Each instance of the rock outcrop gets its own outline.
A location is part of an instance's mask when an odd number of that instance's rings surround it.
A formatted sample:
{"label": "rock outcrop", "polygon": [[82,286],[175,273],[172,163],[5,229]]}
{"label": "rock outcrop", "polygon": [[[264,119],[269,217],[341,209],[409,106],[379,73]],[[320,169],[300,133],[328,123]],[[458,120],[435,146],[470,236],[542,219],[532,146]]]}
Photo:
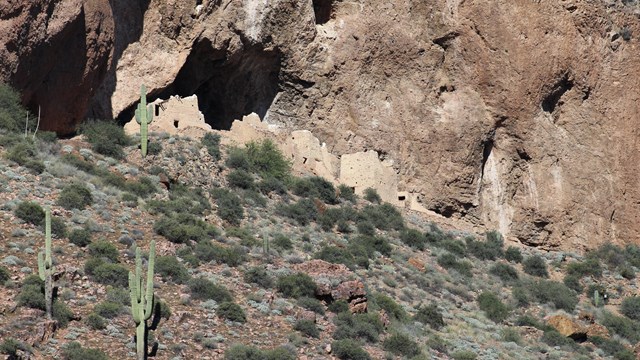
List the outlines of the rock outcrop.
{"label": "rock outcrop", "polygon": [[398,177],[399,190],[412,195],[411,206],[420,207],[444,217],[461,219],[480,228],[497,228],[509,239],[544,248],[586,249],[605,241],[632,242],[640,241],[640,192],[636,184],[639,163],[636,125],[638,77],[632,75],[640,68],[640,59],[636,55],[640,30],[635,3],[578,0],[567,2],[518,0],[438,1],[369,1],[217,0],[105,2],[90,0],[14,0],[0,6],[0,75],[23,92],[24,101],[33,111],[42,106],[43,128],[69,134],[84,117],[131,119],[141,82],[150,90],[150,99],[197,95],[206,121],[215,129],[229,129],[233,121],[255,111],[264,122],[288,129],[309,129],[332,154],[341,155],[374,150]]}

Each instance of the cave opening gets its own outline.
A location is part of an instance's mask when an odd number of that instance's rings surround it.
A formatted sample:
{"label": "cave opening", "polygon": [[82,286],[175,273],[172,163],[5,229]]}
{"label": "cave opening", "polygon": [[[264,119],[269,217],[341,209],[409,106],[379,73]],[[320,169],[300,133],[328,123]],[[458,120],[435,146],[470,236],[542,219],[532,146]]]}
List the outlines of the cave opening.
{"label": "cave opening", "polygon": [[561,99],[564,94],[572,89],[574,85],[573,81],[570,79],[568,74],[565,74],[551,89],[547,95],[543,99],[541,104],[542,110],[548,113],[553,113],[557,106],[562,105]]}
{"label": "cave opening", "polygon": [[316,24],[321,25],[327,23],[331,18],[333,10],[333,0],[313,0],[313,7],[315,16]]}
{"label": "cave opening", "polygon": [[247,44],[243,50],[230,55],[225,50],[215,49],[208,39],[204,39],[195,44],[192,51],[173,82],[153,98],[165,99],[173,95],[184,97],[190,96],[194,94],[198,96],[199,110],[204,114],[205,120],[213,129],[224,130],[229,130],[233,121],[251,113],[257,113],[263,120],[279,90],[279,81],[281,69],[281,53],[276,49],[265,50],[261,46]]}

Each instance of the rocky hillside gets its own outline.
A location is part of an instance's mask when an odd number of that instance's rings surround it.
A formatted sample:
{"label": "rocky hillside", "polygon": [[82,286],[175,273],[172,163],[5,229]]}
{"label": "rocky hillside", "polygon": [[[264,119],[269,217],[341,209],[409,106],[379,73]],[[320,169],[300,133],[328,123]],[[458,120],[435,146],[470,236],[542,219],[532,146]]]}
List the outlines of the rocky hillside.
{"label": "rocky hillside", "polygon": [[268,0],[142,0],[125,2],[77,0],[11,0],[0,3],[0,77],[21,91],[24,104],[34,113],[42,112],[42,128],[69,135],[87,118],[130,120],[140,84],[146,84],[154,98],[197,94],[208,122],[215,128],[227,129],[233,120],[255,111],[267,123],[315,132],[335,155],[371,149],[393,163],[401,178],[401,189],[418,195],[426,208],[444,217],[459,218],[476,225],[497,228],[510,239],[541,248],[587,249],[606,242],[633,243],[639,239],[637,172],[635,71],[640,65],[637,55],[638,7],[635,0],[497,1]]}
{"label": "rocky hillside", "polygon": [[[120,127],[107,123],[91,123],[83,128],[83,135],[59,141],[50,133],[3,133],[0,140],[0,352],[10,359],[127,359],[136,357],[135,327],[130,307],[128,272],[134,270],[136,253],[143,253],[142,272],[154,260],[154,314],[149,320],[148,345],[156,359],[343,359],[621,359],[635,359],[640,339],[640,310],[636,274],[640,266],[640,247],[605,245],[585,255],[573,252],[548,252],[506,244],[500,232],[487,229],[481,235],[447,228],[424,219],[423,215],[386,205],[372,189],[361,197],[316,176],[292,177],[288,162],[268,139],[243,146],[220,145],[221,139],[211,133],[200,140],[160,133],[151,134],[147,158],[141,158],[138,139],[127,139]],[[53,320],[46,320],[44,287],[38,275],[37,255],[45,245],[44,209],[51,208],[52,254],[54,267]],[[151,241],[155,241],[155,258],[149,254]]]}

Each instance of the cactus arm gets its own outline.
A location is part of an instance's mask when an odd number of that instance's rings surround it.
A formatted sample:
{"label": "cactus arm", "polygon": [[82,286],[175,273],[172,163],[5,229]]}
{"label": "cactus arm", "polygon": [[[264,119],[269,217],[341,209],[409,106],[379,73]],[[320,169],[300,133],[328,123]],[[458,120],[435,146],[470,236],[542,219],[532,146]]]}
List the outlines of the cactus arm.
{"label": "cactus arm", "polygon": [[135,111],[135,117],[138,124],[140,124],[141,146],[141,152],[143,157],[146,157],[147,152],[148,134],[148,126],[153,120],[153,109],[152,105],[147,105],[146,96],[146,88],[143,83],[141,87],[140,98],[140,102],[137,107]]}
{"label": "cactus arm", "polygon": [[45,266],[44,253],[41,251],[40,251],[37,258],[38,260],[38,272],[40,279],[44,281],[46,277],[45,270]]}
{"label": "cactus arm", "polygon": [[153,312],[153,296],[154,298],[153,289],[153,280],[155,260],[155,241],[151,242],[149,257],[147,273],[146,293],[145,298],[145,304],[144,319],[147,320],[150,318]]}

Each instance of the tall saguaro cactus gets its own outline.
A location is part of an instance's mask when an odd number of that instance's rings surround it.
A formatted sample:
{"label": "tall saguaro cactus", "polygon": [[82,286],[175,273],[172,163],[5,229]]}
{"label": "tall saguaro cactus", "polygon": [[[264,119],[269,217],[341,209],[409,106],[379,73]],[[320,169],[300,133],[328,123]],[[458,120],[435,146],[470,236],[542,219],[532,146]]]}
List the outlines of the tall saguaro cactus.
{"label": "tall saguaro cactus", "polygon": [[45,283],[45,301],[47,319],[52,320],[53,290],[53,274],[55,270],[52,263],[51,252],[51,212],[48,206],[45,211],[45,246],[44,251],[40,251],[38,254],[38,268],[39,276]]}
{"label": "tall saguaro cactus", "polygon": [[154,295],[153,290],[153,279],[155,259],[155,241],[151,241],[147,271],[146,291],[143,290],[144,288],[143,280],[141,276],[142,266],[142,261],[140,252],[140,248],[136,248],[136,263],[135,274],[132,272],[129,273],[129,282],[132,312],[133,318],[136,325],[137,360],[146,360],[147,352],[146,346],[147,342],[147,329],[146,322],[151,318],[153,310]]}
{"label": "tall saguaro cactus", "polygon": [[153,120],[153,111],[151,105],[147,105],[146,94],[146,89],[145,84],[141,85],[140,97],[140,101],[135,112],[136,121],[140,124],[141,146],[141,152],[143,157],[146,157],[147,153],[148,133],[148,126]]}

